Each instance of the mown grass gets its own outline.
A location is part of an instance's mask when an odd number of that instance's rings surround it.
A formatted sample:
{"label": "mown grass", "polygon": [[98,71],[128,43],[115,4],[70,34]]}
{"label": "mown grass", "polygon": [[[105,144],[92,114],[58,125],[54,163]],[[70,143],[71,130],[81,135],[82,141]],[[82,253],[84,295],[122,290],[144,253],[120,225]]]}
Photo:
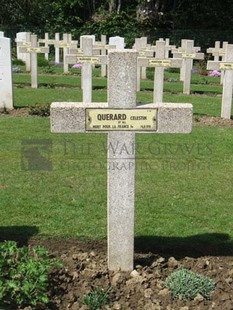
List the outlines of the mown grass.
{"label": "mown grass", "polygon": [[[0,120],[1,163],[0,170],[0,208],[1,212],[0,225],[0,234],[12,233],[16,235],[18,230],[23,235],[28,235],[31,228],[35,228],[36,236],[51,237],[93,239],[106,239],[107,227],[107,167],[105,146],[107,142],[106,134],[51,134],[49,118],[20,118],[1,115]],[[137,134],[136,200],[135,211],[135,235],[139,237],[164,239],[189,240],[190,236],[203,236],[206,242],[220,243],[229,242],[233,239],[232,223],[233,219],[233,194],[232,190],[233,160],[233,133],[231,128],[203,127],[193,127],[192,135],[173,135],[169,134],[157,135]],[[81,90],[73,88],[80,77],[74,76],[58,76],[54,77],[40,75],[41,83],[59,83],[68,85],[60,89],[39,87],[39,89],[19,88],[14,89],[15,106],[19,107],[38,103],[42,105],[54,101],[78,101],[82,99]],[[191,102],[195,108],[193,113],[220,116],[221,98],[205,95],[184,95],[178,92],[174,86],[180,82],[166,82],[169,87],[163,98],[168,102]],[[28,161],[22,144],[22,140],[33,141],[38,148],[37,140],[46,140],[51,139],[52,144],[51,157],[53,171],[28,170]],[[137,94],[137,100],[141,102],[152,102],[152,91],[144,90]],[[106,89],[93,90],[93,101],[107,101]],[[14,75],[14,83],[28,83],[29,75]],[[105,87],[107,80],[96,77],[93,82]],[[195,83],[195,87],[202,91],[208,85]],[[151,86],[153,82],[149,80],[141,83]],[[41,153],[46,155],[46,150],[40,149]],[[217,83],[213,87],[222,88]]]}

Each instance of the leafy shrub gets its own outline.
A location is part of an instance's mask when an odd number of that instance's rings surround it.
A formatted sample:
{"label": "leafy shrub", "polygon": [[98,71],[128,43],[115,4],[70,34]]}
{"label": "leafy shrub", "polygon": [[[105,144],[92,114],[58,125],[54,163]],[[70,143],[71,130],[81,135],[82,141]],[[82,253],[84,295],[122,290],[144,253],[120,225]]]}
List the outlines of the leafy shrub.
{"label": "leafy shrub", "polygon": [[42,106],[38,104],[32,106],[30,106],[29,111],[28,110],[29,115],[36,115],[40,116],[45,117],[50,115],[50,104],[45,104],[47,105]]}
{"label": "leafy shrub", "polygon": [[12,65],[19,66],[21,65],[22,66],[26,65],[25,64],[25,62],[24,61],[20,59],[14,58],[12,61]]}
{"label": "leafy shrub", "polygon": [[49,257],[47,250],[43,247],[37,246],[30,248],[25,246],[20,248],[17,245],[15,241],[6,241],[0,244],[0,303],[5,305],[8,304],[18,306],[38,306],[46,304],[49,302],[48,293],[48,271],[53,265],[62,266],[59,262]]}
{"label": "leafy shrub", "polygon": [[39,67],[48,67],[50,65],[49,61],[45,59],[44,54],[38,54],[37,58],[38,66]]}
{"label": "leafy shrub", "polygon": [[166,70],[170,73],[180,73],[180,68],[169,68]]}
{"label": "leafy shrub", "polygon": [[43,68],[42,72],[49,74],[50,74],[54,73],[55,69],[55,66],[54,66],[49,63],[47,66],[43,66]]}
{"label": "leafy shrub", "polygon": [[179,270],[174,272],[169,276],[167,278],[165,282],[165,287],[169,288],[172,293],[173,298],[177,298],[181,297],[181,298],[186,300],[189,299],[193,299],[198,295],[196,294],[201,294],[203,297],[208,298],[210,294],[214,289],[215,288],[215,284],[213,280],[208,277],[201,275],[197,273],[194,273],[186,269],[181,269]]}
{"label": "leafy shrub", "polygon": [[105,291],[104,291],[99,288],[95,288],[97,289],[91,289],[91,290],[88,294],[84,295],[84,299],[83,304],[89,307],[89,309],[94,310],[102,309],[103,306],[109,304],[109,298],[110,288]]}

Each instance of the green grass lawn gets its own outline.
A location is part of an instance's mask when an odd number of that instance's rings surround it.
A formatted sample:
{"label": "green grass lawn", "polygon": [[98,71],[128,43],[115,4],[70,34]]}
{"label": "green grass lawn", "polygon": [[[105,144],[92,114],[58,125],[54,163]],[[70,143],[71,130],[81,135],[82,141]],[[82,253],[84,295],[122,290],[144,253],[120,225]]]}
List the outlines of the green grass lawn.
{"label": "green grass lawn", "polygon": [[[20,118],[1,115],[0,120],[1,161],[0,172],[0,236],[10,233],[14,235],[20,234],[27,236],[32,231],[39,237],[69,237],[87,239],[106,239],[107,219],[107,199],[106,134],[51,134],[49,118],[30,117]],[[233,241],[233,201],[232,181],[233,171],[233,132],[231,128],[203,127],[193,127],[192,135],[173,135],[169,134],[157,135],[137,134],[136,202],[135,209],[135,236],[149,238],[188,238],[192,236],[202,236],[208,243],[225,244]],[[40,87],[39,89],[21,88],[14,88],[15,107],[21,107],[38,103],[42,105],[54,101],[80,101],[82,97],[80,89],[74,87],[81,78],[76,76],[46,76],[40,75],[41,83],[59,83],[67,86],[60,89]],[[181,83],[166,82],[164,98],[166,102],[189,102],[193,104],[195,114],[220,115],[221,97],[206,95],[184,95],[175,91],[174,85]],[[28,170],[28,162],[23,144],[23,140],[36,142],[49,139],[52,144],[51,153],[52,171]],[[96,76],[92,84],[105,88],[92,91],[94,101],[107,101],[106,79],[101,79]],[[139,102],[151,102],[153,94],[144,88],[137,96]],[[217,88],[216,94],[222,91],[219,83],[199,84],[197,79],[194,85],[200,91],[211,86]],[[25,74],[14,75],[14,83],[21,84],[30,82],[30,76]],[[150,80],[143,82],[148,90],[154,82]],[[42,153],[47,151],[41,148]]]}

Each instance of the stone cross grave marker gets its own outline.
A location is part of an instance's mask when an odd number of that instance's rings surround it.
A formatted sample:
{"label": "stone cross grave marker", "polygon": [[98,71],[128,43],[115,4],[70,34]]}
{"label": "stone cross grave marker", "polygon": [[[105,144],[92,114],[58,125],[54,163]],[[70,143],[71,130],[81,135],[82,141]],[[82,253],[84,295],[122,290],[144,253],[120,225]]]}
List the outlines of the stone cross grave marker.
{"label": "stone cross grave marker", "polygon": [[[220,41],[216,41],[215,43],[215,47],[213,48],[209,48],[207,49],[207,53],[209,53],[213,55],[214,57],[214,61],[220,61],[220,60],[224,61],[225,53],[226,55],[226,50],[228,43],[229,42],[223,42],[222,48],[221,49]],[[220,84],[223,84],[224,75],[225,71],[223,70],[221,70],[221,73]]]}
{"label": "stone cross grave marker", "polygon": [[[110,51],[108,57],[109,68],[108,81],[109,85],[108,96],[108,103],[91,103],[76,102],[51,103],[51,131],[54,133],[88,133],[101,132],[108,133],[108,145],[113,147],[108,147],[108,198],[108,266],[110,270],[115,270],[130,271],[133,269],[134,247],[134,212],[135,190],[135,132],[154,133],[190,133],[192,129],[192,104],[155,104],[155,103],[136,106],[136,87],[137,65],[137,54],[136,50],[127,50],[121,51]],[[123,168],[116,170],[116,166]]]}
{"label": "stone cross grave marker", "polygon": [[[165,38],[165,40],[163,38],[159,38],[159,41],[165,41],[165,54],[165,58],[169,58],[169,55],[170,51],[177,49],[176,48],[176,46],[175,45],[171,45],[170,43],[170,39],[169,38]],[[151,46],[152,50],[153,49],[157,48],[155,46]]]}
{"label": "stone cross grave marker", "polygon": [[26,65],[26,71],[29,72],[31,71],[31,57],[30,53],[28,53],[20,52],[20,47],[30,47],[31,45],[31,33],[29,32],[19,32],[21,33],[17,33],[15,41],[17,45],[17,59],[20,59],[24,61]]}
{"label": "stone cross grave marker", "polygon": [[98,64],[107,64],[107,56],[97,55],[93,56],[93,39],[88,37],[84,37],[86,38],[82,38],[82,52],[80,55],[74,54],[72,54],[66,55],[65,62],[67,65],[71,64],[75,64],[77,63],[82,64],[81,73],[81,80],[83,95],[83,103],[92,102],[92,73],[93,65]]}
{"label": "stone cross grave marker", "polygon": [[204,59],[204,53],[200,53],[195,51],[200,48],[198,47],[194,47],[194,41],[192,40],[185,40],[184,51],[178,52],[173,52],[173,57],[177,58],[181,58],[183,59],[183,63],[182,67],[183,71],[183,78],[182,76],[183,82],[183,94],[190,94],[191,76],[191,74],[193,66],[193,60],[196,59],[200,59],[198,60]]}
{"label": "stone cross grave marker", "polygon": [[2,109],[6,109],[8,110],[13,109],[13,93],[12,74],[12,70],[11,49],[11,43],[9,38],[1,37],[0,38],[0,108]]}
{"label": "stone cross grave marker", "polygon": [[[101,41],[99,42],[97,41],[93,47],[94,48],[100,49],[100,54],[102,55],[106,55],[107,53],[107,40],[106,35],[101,35]],[[107,73],[107,66],[103,64],[101,66],[101,77],[106,77]]]}
{"label": "stone cross grave marker", "polygon": [[[55,42],[55,40],[49,40],[49,34],[47,33],[45,33],[45,38],[43,39],[39,39],[38,42],[39,44],[42,43],[44,44],[44,47],[49,47],[49,45],[53,45]],[[48,60],[49,60],[49,53],[45,53],[44,56],[45,54],[45,59]]]}
{"label": "stone cross grave marker", "polygon": [[[220,52],[221,60],[224,61],[226,60],[226,51],[228,44],[228,42],[224,41],[222,45],[222,50]],[[223,83],[224,78],[225,70],[221,70],[220,84],[222,85]]]}
{"label": "stone cross grave marker", "polygon": [[[142,57],[143,56],[144,56],[146,53],[148,57],[149,56],[148,52],[149,46],[147,42],[147,37],[142,37],[138,38],[135,38],[135,42],[133,46],[133,49],[136,49]],[[146,68],[144,67],[139,67],[138,70],[138,83],[137,90],[140,90],[140,80],[142,79],[146,79]],[[153,51],[149,53],[152,53],[151,56],[153,56],[153,52]]]}
{"label": "stone cross grave marker", "polygon": [[170,43],[170,39],[169,38],[165,38],[165,57],[168,58],[169,58],[169,52],[176,48],[176,47],[175,45],[171,45]]}
{"label": "stone cross grave marker", "polygon": [[[78,43],[77,41],[71,41],[71,35],[67,33],[64,33],[63,36],[63,40],[61,41],[55,41],[55,49],[57,48],[58,50],[63,49],[63,69],[64,73],[68,73],[68,65],[65,61],[66,57],[69,53],[69,49],[72,48],[76,48]],[[59,55],[59,59],[60,61],[60,57]]]}
{"label": "stone cross grave marker", "polygon": [[[170,51],[172,51],[172,54],[176,53],[180,53],[178,54],[182,55],[182,53],[186,53],[186,45],[188,40],[186,39],[182,39],[181,42],[181,46],[177,48],[174,48]],[[185,75],[185,58],[183,58],[183,61],[182,66],[180,72],[180,81],[184,81]],[[200,47],[195,47],[194,45],[192,53],[193,52],[194,53],[195,53],[200,51]],[[193,39],[192,41],[194,42]]]}
{"label": "stone cross grave marker", "polygon": [[49,47],[39,47],[37,40],[37,35],[31,35],[31,40],[30,45],[29,47],[25,46],[26,47],[21,46],[19,49],[20,52],[25,53],[30,53],[31,55],[31,87],[34,88],[38,88],[38,84],[37,63],[37,54],[40,53],[49,53]]}
{"label": "stone cross grave marker", "polygon": [[54,43],[55,51],[55,64],[59,64],[60,62],[60,49],[58,43],[59,45],[60,37],[60,33],[55,33],[55,45]]}
{"label": "stone cross grave marker", "polygon": [[[43,39],[39,39],[38,41],[40,45],[40,43],[44,44],[44,47],[49,47],[49,45],[55,45],[53,46],[57,45],[60,39],[59,37],[59,33],[56,33],[55,35],[55,39],[49,39],[49,34],[47,33],[45,33],[45,38]],[[55,62],[59,63],[60,58],[59,57],[59,48],[55,48]],[[45,59],[49,60],[49,54],[47,53],[45,53]],[[58,62],[56,61],[58,58]],[[58,57],[57,55],[58,52]]]}
{"label": "stone cross grave marker", "polygon": [[169,59],[165,57],[165,51],[166,53],[165,46],[165,41],[157,40],[156,42],[155,57],[153,58],[139,57],[138,60],[138,66],[150,67],[154,67],[155,68],[154,77],[154,84],[153,101],[156,102],[162,102],[163,100],[163,94],[164,74],[164,70],[165,68],[174,67],[180,68],[182,65],[182,60],[178,58],[177,59],[173,58]]}
{"label": "stone cross grave marker", "polygon": [[220,53],[221,49],[220,45],[220,41],[215,41],[215,46],[207,49],[206,52],[213,55],[214,57],[214,61],[219,61]]}
{"label": "stone cross grave marker", "polygon": [[0,37],[4,37],[4,32],[0,31]]}
{"label": "stone cross grave marker", "polygon": [[207,70],[222,70],[226,73],[224,73],[223,85],[222,102],[221,113],[221,117],[226,119],[230,119],[231,117],[232,96],[233,74],[233,44],[228,44],[226,50],[224,61],[208,61],[207,64]]}
{"label": "stone cross grave marker", "polygon": [[109,40],[109,45],[114,46],[115,46],[115,48],[119,50],[120,49],[124,49],[125,47],[125,45],[124,38],[119,36],[114,36],[116,37],[110,37]]}
{"label": "stone cross grave marker", "polygon": [[[98,41],[94,43],[93,48],[93,53],[99,54],[103,56],[106,56],[109,49],[114,49],[117,47],[114,45],[108,45],[107,42],[106,35],[101,35],[101,40],[99,43]],[[106,77],[107,75],[107,66],[106,64],[102,64],[101,67],[101,75],[102,77]]]}
{"label": "stone cross grave marker", "polygon": [[[146,57],[153,57],[154,55],[154,51],[149,48],[147,43],[147,39],[146,37],[143,37],[139,38],[135,38],[135,42],[133,46],[133,49],[137,50],[139,55],[139,56]],[[137,68],[137,91],[141,91],[140,90],[141,79],[146,79],[146,67],[143,67],[138,65]]]}

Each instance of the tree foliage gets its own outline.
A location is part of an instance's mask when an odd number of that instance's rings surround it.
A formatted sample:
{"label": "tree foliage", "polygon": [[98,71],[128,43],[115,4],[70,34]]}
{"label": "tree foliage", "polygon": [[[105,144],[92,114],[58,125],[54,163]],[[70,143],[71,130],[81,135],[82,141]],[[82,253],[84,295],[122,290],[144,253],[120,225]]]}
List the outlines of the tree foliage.
{"label": "tree foliage", "polygon": [[170,33],[179,30],[184,38],[188,30],[194,30],[202,36],[202,30],[212,31],[216,38],[218,31],[231,30],[233,26],[233,0],[227,0],[223,1],[215,0],[150,0],[39,0],[8,0],[1,3],[0,18],[0,28],[3,30],[14,27],[16,31],[28,30],[36,32],[70,32],[74,35],[79,35],[85,32],[90,31],[96,34],[122,35],[130,37],[134,35],[147,35],[153,37],[154,32],[163,31]]}

